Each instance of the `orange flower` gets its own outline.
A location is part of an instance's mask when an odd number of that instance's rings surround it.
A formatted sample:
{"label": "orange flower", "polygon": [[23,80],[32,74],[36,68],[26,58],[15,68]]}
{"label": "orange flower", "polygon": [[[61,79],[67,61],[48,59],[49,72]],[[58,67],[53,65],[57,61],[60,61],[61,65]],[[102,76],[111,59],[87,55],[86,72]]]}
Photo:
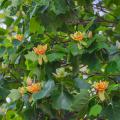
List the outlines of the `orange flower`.
{"label": "orange flower", "polygon": [[75,32],[75,33],[70,35],[72,39],[76,41],[80,41],[83,40],[84,37],[82,33],[80,32]]}
{"label": "orange flower", "polygon": [[97,93],[101,101],[104,101],[106,99],[105,96],[105,90],[106,90],[108,86],[108,82],[104,81],[103,82],[101,81],[96,83],[95,82],[94,87],[97,91]]}
{"label": "orange flower", "polygon": [[94,84],[95,89],[99,92],[101,91],[101,92],[106,90],[108,86],[108,82],[104,81],[103,82],[101,81]]}
{"label": "orange flower", "polygon": [[40,83],[33,83],[32,85],[27,87],[27,91],[31,93],[36,93],[40,91],[41,90],[41,86]]}
{"label": "orange flower", "polygon": [[23,39],[23,35],[18,34],[17,33],[16,38],[18,41],[22,41]]}
{"label": "orange flower", "polygon": [[38,45],[38,46],[33,48],[34,52],[38,55],[42,55],[45,54],[45,53],[47,49],[47,44],[45,45]]}

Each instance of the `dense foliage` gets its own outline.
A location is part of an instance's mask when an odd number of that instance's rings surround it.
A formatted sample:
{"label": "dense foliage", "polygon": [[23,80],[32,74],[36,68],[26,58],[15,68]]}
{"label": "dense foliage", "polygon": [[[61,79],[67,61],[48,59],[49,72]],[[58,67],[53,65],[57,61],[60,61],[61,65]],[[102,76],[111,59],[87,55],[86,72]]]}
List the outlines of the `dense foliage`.
{"label": "dense foliage", "polygon": [[100,0],[95,2],[94,0],[0,0],[0,120],[95,120],[93,119],[102,120],[120,120],[120,46],[120,0]]}

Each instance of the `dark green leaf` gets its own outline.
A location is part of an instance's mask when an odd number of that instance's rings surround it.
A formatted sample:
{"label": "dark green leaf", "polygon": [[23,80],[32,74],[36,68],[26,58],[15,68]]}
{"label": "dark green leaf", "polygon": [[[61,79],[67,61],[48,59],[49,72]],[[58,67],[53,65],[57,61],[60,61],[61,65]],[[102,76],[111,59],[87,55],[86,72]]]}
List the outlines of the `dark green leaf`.
{"label": "dark green leaf", "polygon": [[90,84],[88,84],[85,80],[78,78],[75,79],[75,84],[77,88],[82,89],[89,89],[90,88]]}
{"label": "dark green leaf", "polygon": [[69,94],[66,93],[62,91],[56,98],[56,99],[53,100],[53,106],[55,109],[59,109],[70,110],[71,105],[72,103],[72,99]]}
{"label": "dark green leaf", "polygon": [[85,107],[87,109],[90,96],[89,97],[89,92],[86,90],[81,90],[80,94],[76,95],[72,104],[72,109],[76,111],[81,111],[81,113],[83,109],[84,111]]}

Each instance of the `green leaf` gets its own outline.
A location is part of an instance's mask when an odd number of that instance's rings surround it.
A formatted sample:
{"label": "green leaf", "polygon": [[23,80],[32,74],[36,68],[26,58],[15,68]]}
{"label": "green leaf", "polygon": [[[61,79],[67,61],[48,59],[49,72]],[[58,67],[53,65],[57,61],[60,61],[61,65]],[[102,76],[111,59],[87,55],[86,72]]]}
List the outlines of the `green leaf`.
{"label": "green leaf", "polygon": [[5,99],[6,97],[9,93],[10,92],[6,89],[2,87],[0,87],[0,99]]}
{"label": "green leaf", "polygon": [[95,71],[95,70],[100,71],[101,65],[100,60],[94,55],[96,54],[83,54],[82,56],[82,60],[83,64],[87,64],[89,69]]}
{"label": "green leaf", "polygon": [[53,91],[55,84],[53,80],[48,80],[45,84],[42,90],[39,92],[32,95],[33,100],[35,101],[39,99],[41,99],[47,96],[49,96],[52,91]]}
{"label": "green leaf", "polygon": [[11,110],[9,110],[8,112],[7,110],[6,117],[5,116],[6,120],[23,120],[21,116],[16,113],[15,111]]}
{"label": "green leaf", "polygon": [[17,100],[21,97],[20,92],[16,89],[12,89],[10,92],[10,94],[8,96],[13,102]]}
{"label": "green leaf", "polygon": [[72,54],[73,55],[75,56],[79,54],[82,50],[79,50],[77,44],[78,43],[70,43],[68,47],[70,48],[68,48]]}
{"label": "green leaf", "polygon": [[0,19],[1,19],[5,18],[5,14],[4,13],[0,13]]}
{"label": "green leaf", "polygon": [[38,64],[37,62],[33,62],[33,61],[26,60],[25,64],[27,68],[27,70],[32,70],[33,72],[34,68],[35,70]]}
{"label": "green leaf", "polygon": [[21,3],[23,1],[21,0],[12,0],[12,6],[16,6],[15,7]]}
{"label": "green leaf", "polygon": [[45,74],[41,73],[40,69],[37,67],[37,63],[36,66],[34,63],[33,67],[30,68],[30,70],[31,70],[29,74],[30,76],[34,76],[34,75],[38,78],[36,79],[40,79],[40,76]]}
{"label": "green leaf", "polygon": [[[37,4],[36,4],[33,9],[31,13],[30,14],[30,18],[32,18],[32,17],[36,11],[37,7]],[[32,21],[31,20],[31,22],[32,22]]]}
{"label": "green leaf", "polygon": [[33,17],[30,21],[30,32],[32,33],[36,33],[36,32],[40,34],[44,33],[45,30],[44,26],[40,25],[40,23]]}
{"label": "green leaf", "polygon": [[91,27],[94,22],[95,18],[93,18],[86,26],[84,31],[86,31]]}
{"label": "green leaf", "polygon": [[23,112],[23,117],[24,119],[22,120],[31,120],[31,118],[34,118],[34,113],[33,115],[34,110],[31,108],[27,109],[26,108]]}
{"label": "green leaf", "polygon": [[64,59],[62,58],[66,55],[63,53],[51,53],[53,54],[49,54],[47,55],[48,59],[49,62],[53,62],[54,61]]}
{"label": "green leaf", "polygon": [[55,51],[60,52],[67,53],[68,52],[67,48],[65,48],[59,45],[55,45],[54,49],[55,47]]}
{"label": "green leaf", "polygon": [[26,54],[25,57],[26,59],[34,62],[38,60],[38,56],[32,51],[33,52],[28,52],[27,56]]}
{"label": "green leaf", "polygon": [[101,48],[109,49],[108,43],[107,45],[105,42],[99,42],[96,47],[98,50],[103,49]]}
{"label": "green leaf", "polygon": [[90,84],[88,84],[85,80],[78,78],[75,79],[75,84],[77,88],[82,89],[89,89],[90,88]]}
{"label": "green leaf", "polygon": [[8,31],[0,27],[0,35],[5,35],[7,32]]}
{"label": "green leaf", "polygon": [[0,47],[0,57],[3,57],[4,54],[6,49],[5,47]]}
{"label": "green leaf", "polygon": [[96,41],[99,42],[103,42],[103,43],[107,40],[106,36],[98,34],[96,34],[95,37],[96,37]]}
{"label": "green leaf", "polygon": [[101,105],[97,104],[92,107],[91,108],[89,114],[91,116],[95,116],[95,117],[101,113],[102,109]]}
{"label": "green leaf", "polygon": [[3,120],[4,120],[2,115],[0,115],[0,119]]}
{"label": "green leaf", "polygon": [[89,97],[89,92],[86,90],[82,90],[81,89],[80,94],[76,95],[74,98],[74,100],[72,104],[72,109],[76,111],[81,111],[82,113],[82,110],[87,109],[90,96]]}
{"label": "green leaf", "polygon": [[50,7],[51,7],[50,10],[52,11],[57,15],[61,14],[65,14],[68,9],[66,2],[63,0],[52,0]]}
{"label": "green leaf", "polygon": [[7,26],[8,28],[14,21],[14,19],[10,17],[6,17],[5,19],[5,23]]}
{"label": "green leaf", "polygon": [[111,84],[113,85],[109,85],[108,90],[110,92],[118,90],[120,86],[120,84]]}
{"label": "green leaf", "polygon": [[111,63],[110,61],[106,67],[105,71],[108,73],[114,73],[118,72],[118,67],[116,62],[115,61],[111,61]]}
{"label": "green leaf", "polygon": [[72,100],[69,94],[66,93],[62,91],[58,96],[55,96],[57,97],[53,100],[53,104],[52,104],[55,109],[59,109],[70,110],[72,102]]}
{"label": "green leaf", "polygon": [[[101,116],[108,119],[109,120],[119,120],[120,116],[120,103],[118,102],[112,102],[112,106],[110,103],[109,105],[105,107],[100,116]],[[118,99],[119,99],[119,98],[118,97]]]}

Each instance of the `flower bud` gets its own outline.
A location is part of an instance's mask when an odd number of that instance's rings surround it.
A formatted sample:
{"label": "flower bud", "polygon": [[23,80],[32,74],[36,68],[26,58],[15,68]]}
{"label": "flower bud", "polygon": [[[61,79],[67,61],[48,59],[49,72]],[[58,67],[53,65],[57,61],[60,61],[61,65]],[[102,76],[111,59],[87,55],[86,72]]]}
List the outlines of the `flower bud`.
{"label": "flower bud", "polygon": [[27,79],[27,84],[28,86],[32,85],[32,80],[29,76]]}
{"label": "flower bud", "polygon": [[90,40],[93,36],[92,31],[89,31],[88,33],[88,37]]}

